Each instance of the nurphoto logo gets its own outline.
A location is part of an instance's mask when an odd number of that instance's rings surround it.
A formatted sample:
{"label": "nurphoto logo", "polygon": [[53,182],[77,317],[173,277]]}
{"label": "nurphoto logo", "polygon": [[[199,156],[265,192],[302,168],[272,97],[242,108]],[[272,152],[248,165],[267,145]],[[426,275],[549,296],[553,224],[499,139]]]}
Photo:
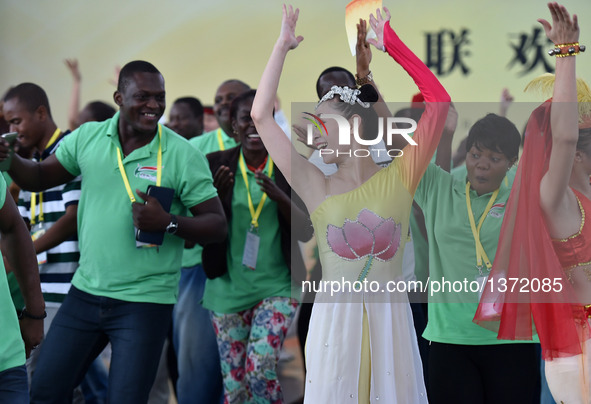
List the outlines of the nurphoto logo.
{"label": "nurphoto logo", "polygon": [[[360,120],[356,115],[353,119],[353,138],[359,144],[365,146],[372,146],[373,152],[380,156],[381,153],[386,154],[392,158],[403,156],[403,151],[399,149],[395,149],[390,147],[380,148],[375,148],[383,139],[386,146],[392,146],[392,140],[394,135],[401,136],[412,146],[417,146],[417,144],[410,135],[416,130],[417,124],[415,120],[403,117],[396,117],[378,118],[378,135],[373,139],[363,139],[359,134],[359,128]],[[348,119],[342,116],[335,114],[322,114],[319,116],[306,112],[303,113],[309,116],[304,116],[305,119],[311,122],[307,126],[307,135],[306,142],[308,146],[314,146],[314,128],[318,131],[321,137],[328,137],[328,132],[325,123],[326,119],[333,119],[337,124],[339,133],[338,140],[338,144],[346,146],[351,144],[351,126]],[[371,157],[370,150],[364,149],[350,150],[346,151],[330,149],[327,143],[323,143],[318,146],[321,156],[333,154],[337,156],[345,154],[349,156],[362,157]]]}

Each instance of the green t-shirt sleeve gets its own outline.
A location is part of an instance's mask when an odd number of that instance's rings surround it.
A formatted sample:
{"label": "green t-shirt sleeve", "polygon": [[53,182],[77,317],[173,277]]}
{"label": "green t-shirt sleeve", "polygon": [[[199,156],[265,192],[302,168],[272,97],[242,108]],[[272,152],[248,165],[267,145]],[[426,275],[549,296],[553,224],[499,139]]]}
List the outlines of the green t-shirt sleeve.
{"label": "green t-shirt sleeve", "polygon": [[445,172],[433,163],[430,163],[420,181],[416,191],[414,195],[414,199],[423,210],[427,202],[429,197],[434,198],[437,191],[436,188],[440,182],[438,177],[442,174],[439,172]]}
{"label": "green t-shirt sleeve", "polygon": [[0,176],[0,209],[4,207],[5,199],[6,201],[7,189],[7,185],[5,180],[3,176]]}
{"label": "green t-shirt sleeve", "polygon": [[4,179],[6,182],[7,186],[10,186],[12,182],[12,178],[10,176],[7,172],[2,172],[2,175]]}
{"label": "green t-shirt sleeve", "polygon": [[190,153],[189,160],[191,163],[186,165],[181,177],[180,186],[180,197],[181,201],[187,208],[191,208],[199,204],[217,196],[216,188],[213,185],[213,179],[210,171],[208,162],[202,153],[198,149],[188,148],[188,153]]}
{"label": "green t-shirt sleeve", "polygon": [[79,176],[81,173],[78,163],[78,140],[81,131],[79,128],[67,136],[61,141],[55,153],[56,156],[61,165],[70,173],[75,176]]}

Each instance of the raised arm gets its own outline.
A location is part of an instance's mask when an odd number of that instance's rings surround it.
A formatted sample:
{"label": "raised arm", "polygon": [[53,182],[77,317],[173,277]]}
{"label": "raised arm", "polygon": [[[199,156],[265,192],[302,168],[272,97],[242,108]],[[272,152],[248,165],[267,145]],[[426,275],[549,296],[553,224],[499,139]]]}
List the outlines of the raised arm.
{"label": "raised arm", "polygon": [[[575,201],[572,192],[567,192],[573,166],[578,136],[578,116],[575,57],[556,57],[556,64],[554,89],[551,110],[552,149],[550,157],[549,167],[541,182],[540,189],[540,202],[547,218],[551,221],[555,214],[571,210],[567,207]],[[559,45],[578,42],[579,34],[579,28],[576,14],[571,17],[565,7],[554,3],[549,3],[548,7],[552,17],[552,26],[545,19],[538,19],[544,28],[547,36],[554,44]]]}
{"label": "raised arm", "polygon": [[404,149],[404,157],[399,165],[401,176],[408,190],[413,194],[439,142],[446,120],[451,99],[447,92],[432,72],[425,65],[399,38],[390,25],[390,13],[384,6],[385,19],[378,8],[375,16],[371,14],[369,22],[377,37],[367,41],[379,49],[384,50],[411,76],[421,92],[426,103],[425,110],[417,126],[413,139],[418,145],[414,146],[409,146]]}
{"label": "raised arm", "polygon": [[[288,52],[296,48],[303,39],[303,37],[295,35],[295,31],[299,10],[294,11],[292,7],[284,5],[281,31],[261,78],[252,106],[251,115],[260,136],[267,150],[289,183],[302,197],[309,208],[316,203],[311,203],[306,194],[305,189],[319,189],[310,185],[310,181],[325,181],[322,173],[301,156],[297,152],[278,124],[274,121],[273,112],[273,107],[283,66]],[[298,174],[292,177],[292,171]]]}
{"label": "raised arm", "polygon": [[451,101],[450,97],[445,89],[434,75],[416,55],[402,42],[398,36],[390,26],[390,14],[388,9],[384,7],[385,18],[383,18],[379,9],[376,12],[376,16],[371,15],[369,23],[376,33],[377,39],[369,39],[368,42],[372,44],[377,48],[388,53],[398,63],[403,67],[416,83],[426,102],[447,102]]}
{"label": "raised arm", "polygon": [[78,125],[78,117],[80,109],[81,78],[80,71],[78,67],[78,63],[77,59],[65,59],[65,63],[69,70],[71,74],[73,79],[73,83],[70,101],[68,109],[68,121],[69,129],[72,130],[76,129]]}
{"label": "raised arm", "polygon": [[[378,96],[378,100],[373,106],[378,116],[384,118],[384,128],[386,131],[387,121],[386,117],[391,117],[392,114],[388,107],[379,90],[370,69],[370,65],[372,58],[372,52],[367,39],[367,22],[362,18],[357,26],[356,61],[356,81],[358,85],[370,84],[375,89]],[[385,144],[386,148],[394,150],[403,150],[409,143],[402,137],[397,136],[392,139],[392,144]]]}

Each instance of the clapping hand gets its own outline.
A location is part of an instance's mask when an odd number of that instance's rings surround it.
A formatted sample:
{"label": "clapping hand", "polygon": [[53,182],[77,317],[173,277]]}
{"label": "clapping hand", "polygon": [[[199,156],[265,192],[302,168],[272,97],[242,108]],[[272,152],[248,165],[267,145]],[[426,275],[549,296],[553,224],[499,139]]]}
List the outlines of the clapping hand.
{"label": "clapping hand", "polygon": [[255,172],[256,183],[260,186],[262,191],[272,200],[276,202],[280,202],[282,200],[289,203],[289,198],[276,184],[271,178],[264,174],[260,169]]}
{"label": "clapping hand", "polygon": [[234,175],[230,171],[229,167],[221,165],[217,170],[213,177],[213,183],[216,188],[221,199],[224,199],[233,187],[234,185]]}

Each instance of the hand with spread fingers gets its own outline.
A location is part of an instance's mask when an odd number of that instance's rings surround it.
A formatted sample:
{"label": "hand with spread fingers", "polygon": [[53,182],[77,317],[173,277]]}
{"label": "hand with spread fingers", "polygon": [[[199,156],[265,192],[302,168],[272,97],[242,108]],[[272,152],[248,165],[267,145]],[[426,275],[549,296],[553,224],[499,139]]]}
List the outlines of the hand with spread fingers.
{"label": "hand with spread fingers", "polygon": [[286,6],[284,3],[283,8],[283,16],[281,30],[279,39],[283,44],[287,46],[289,50],[295,49],[303,40],[303,36],[296,36],[295,33],[296,24],[298,19],[299,13],[299,9],[295,8],[295,12],[292,5]]}
{"label": "hand with spread fingers", "polygon": [[373,45],[378,49],[385,52],[385,47],[383,39],[384,27],[387,22],[390,21],[391,17],[389,10],[385,7],[383,7],[384,14],[386,18],[382,17],[380,9],[376,9],[376,17],[371,13],[369,20],[370,27],[373,29],[376,34],[377,38],[375,39],[367,39],[367,42]]}
{"label": "hand with spread fingers", "polygon": [[572,18],[564,6],[554,2],[552,3],[547,3],[552,17],[552,26],[546,19],[538,19],[537,21],[542,25],[547,36],[556,45],[561,44],[574,43],[578,42],[580,33],[577,15],[573,14]]}

